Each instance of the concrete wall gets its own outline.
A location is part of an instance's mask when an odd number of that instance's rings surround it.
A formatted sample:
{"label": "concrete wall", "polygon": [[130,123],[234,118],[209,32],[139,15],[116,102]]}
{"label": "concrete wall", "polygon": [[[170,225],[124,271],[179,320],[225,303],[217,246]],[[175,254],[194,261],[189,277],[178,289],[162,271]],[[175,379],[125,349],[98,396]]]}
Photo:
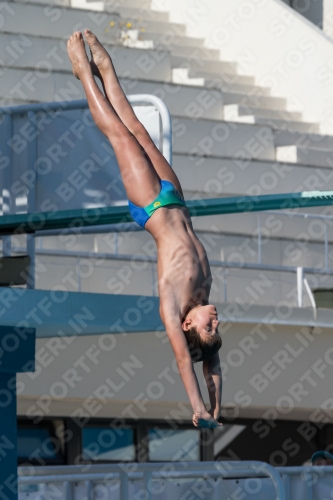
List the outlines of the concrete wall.
{"label": "concrete wall", "polygon": [[[142,333],[75,337],[70,344],[59,338],[37,339],[37,367],[35,373],[20,374],[18,378],[19,414],[27,414],[31,418],[41,413],[48,415],[87,415],[93,417],[164,418],[177,408],[182,414],[182,418],[188,421],[191,417],[191,411],[185,390],[178,375],[172,350],[164,331]],[[224,322],[220,327],[223,343],[220,355],[224,377],[223,403],[224,415],[232,419],[237,416],[253,418],[261,417],[287,419],[331,419],[332,385],[333,367],[332,328],[313,328],[306,326],[311,314],[305,311],[288,309],[278,305],[274,308],[254,308],[242,313],[239,305],[238,321],[232,323]],[[195,367],[204,399],[209,402],[202,372],[202,363],[197,363]],[[234,305],[218,306],[220,316],[225,318]],[[288,315],[288,322],[294,321],[294,325],[285,326],[279,324]],[[271,317],[271,323],[262,324],[263,315]],[[332,321],[332,313],[326,312],[326,321]]]}

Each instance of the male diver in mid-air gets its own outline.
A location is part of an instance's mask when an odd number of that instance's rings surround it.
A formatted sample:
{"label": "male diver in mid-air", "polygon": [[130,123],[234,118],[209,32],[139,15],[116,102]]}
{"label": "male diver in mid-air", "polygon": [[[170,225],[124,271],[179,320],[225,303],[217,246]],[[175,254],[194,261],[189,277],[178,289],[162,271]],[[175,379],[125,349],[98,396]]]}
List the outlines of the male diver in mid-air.
{"label": "male diver in mid-air", "polygon": [[[155,145],[145,128],[137,118],[120,85],[111,60],[107,52],[90,30],[85,30],[84,34],[90,48],[91,60],[87,58],[82,32],[75,32],[68,41],[67,48],[74,74],[82,83],[91,113],[97,126],[111,142],[116,156],[129,202],[130,211],[134,220],[151,234],[156,242],[158,254],[158,286],[160,301],[160,314],[176,358],[179,371],[193,409],[193,424],[197,427],[217,427],[221,403],[222,380],[218,351],[222,344],[218,329],[219,323],[215,306],[208,304],[209,295],[212,281],[210,267],[204,247],[194,233],[189,213],[186,207],[178,178],[167,161]],[[205,407],[193,365],[197,361],[203,361],[203,372],[207,384],[211,407],[209,411]],[[105,95],[97,85],[94,76],[100,77]]]}

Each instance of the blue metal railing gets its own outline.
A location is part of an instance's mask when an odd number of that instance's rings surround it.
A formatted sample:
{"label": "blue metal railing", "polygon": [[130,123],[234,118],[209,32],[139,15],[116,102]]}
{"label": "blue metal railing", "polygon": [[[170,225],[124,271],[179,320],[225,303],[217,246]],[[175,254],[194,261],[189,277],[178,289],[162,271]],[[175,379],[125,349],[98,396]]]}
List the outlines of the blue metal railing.
{"label": "blue metal railing", "polygon": [[[145,495],[145,500],[151,500],[153,496],[152,481],[172,481],[176,484],[183,480],[192,479],[196,481],[206,481],[212,498],[223,500],[224,498],[220,488],[222,480],[231,479],[239,480],[244,479],[270,479],[272,488],[275,493],[274,497],[270,495],[270,500],[286,500],[282,478],[275,468],[265,463],[256,461],[228,462],[215,462],[180,462],[117,464],[79,466],[65,466],[37,467],[34,476],[21,476],[19,468],[19,488],[22,492],[22,498],[28,498],[28,485],[51,485],[57,488],[60,494],[62,490],[62,500],[71,500],[72,486],[84,483],[85,493],[87,499],[95,484],[106,485],[115,482],[112,487],[113,491],[117,482],[121,500],[129,500],[129,483],[140,482]],[[161,500],[168,497],[160,496]],[[174,500],[177,500],[177,496],[173,496]],[[81,472],[88,468],[87,472]]]}

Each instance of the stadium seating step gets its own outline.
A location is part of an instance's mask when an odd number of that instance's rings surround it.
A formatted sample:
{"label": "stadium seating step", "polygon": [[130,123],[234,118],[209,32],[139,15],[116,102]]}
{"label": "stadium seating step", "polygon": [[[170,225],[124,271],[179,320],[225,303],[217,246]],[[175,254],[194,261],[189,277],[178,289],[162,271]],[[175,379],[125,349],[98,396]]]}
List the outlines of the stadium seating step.
{"label": "stadium seating step", "polygon": [[[122,15],[120,10],[120,23],[122,23],[121,28],[126,28],[127,23],[132,23],[132,28],[140,30],[144,33],[146,31],[151,31],[162,34],[171,29],[175,29],[176,32],[182,34],[184,37],[186,34],[186,29],[185,25],[176,23],[172,23],[166,20],[153,19],[148,15],[145,17],[132,14],[132,16],[126,15]],[[115,13],[115,10],[107,4],[104,4],[104,11],[110,13],[110,14]]]}
{"label": "stadium seating step", "polygon": [[[193,44],[188,45],[181,42],[186,39],[185,37],[171,38],[166,36],[166,34],[154,33],[150,31],[149,32],[139,29],[129,29],[121,32],[121,36],[125,40],[125,44],[134,47],[139,47],[143,45],[161,50],[166,50],[175,56],[179,56],[188,60],[197,57],[199,53],[201,57],[208,60],[214,60],[219,63],[220,51],[213,49],[208,49],[200,46],[200,38],[198,43],[195,47]],[[127,43],[126,36],[129,41]]]}
{"label": "stadium seating step", "polygon": [[[72,75],[71,71],[54,71],[50,73],[43,71],[36,71],[32,68],[3,68],[6,76],[0,88],[0,99],[8,103],[15,99],[20,99],[29,102],[43,102],[80,99],[85,97],[81,83]],[[180,116],[189,117],[195,120],[202,118],[217,120],[223,120],[223,102],[221,93],[217,91],[207,91],[201,88],[182,86],[163,82],[136,80],[121,78],[121,83],[127,94],[154,94],[162,98],[168,107],[171,113],[176,113]]]}
{"label": "stadium seating step", "polygon": [[316,133],[320,132],[320,126],[318,123],[291,121],[269,118],[264,118],[255,116],[253,123],[271,126],[273,129],[288,130],[293,130],[302,131],[308,133]]}
{"label": "stadium seating step", "polygon": [[[82,0],[59,0],[25,0],[25,3],[61,6],[71,8],[75,3],[75,8],[82,8],[92,10],[96,9],[96,4],[100,4],[97,10],[104,10],[108,12],[120,14],[124,19],[124,23],[136,20],[148,20],[156,22],[162,21],[163,22],[168,22],[169,18],[168,12],[164,11],[150,9],[150,2],[143,0],[122,0],[120,1]],[[23,1],[21,0],[11,0],[20,3]]]}
{"label": "stadium seating step", "polygon": [[[73,5],[71,4],[72,0],[53,0],[51,3],[50,0],[26,0],[26,3],[33,4],[51,5],[55,7],[67,7],[69,8]],[[16,3],[22,3],[22,0],[10,0]]]}
{"label": "stadium seating step", "polygon": [[278,146],[276,149],[276,159],[279,161],[294,163],[317,166],[332,168],[333,166],[333,150],[322,150],[289,145],[290,146]]}
{"label": "stadium seating step", "polygon": [[281,131],[276,135],[275,142],[276,146],[291,146],[295,145],[301,147],[322,150],[328,150],[333,151],[333,136],[310,133],[307,134],[296,131]]}
{"label": "stadium seating step", "polygon": [[192,72],[193,71],[203,71],[208,72],[221,73],[225,72],[229,74],[237,73],[237,65],[236,63],[220,61],[204,59],[201,58],[200,53],[201,49],[199,47],[195,53],[194,51],[190,59],[188,57],[173,55],[172,58],[172,68],[185,68]]}
{"label": "stadium seating step", "polygon": [[[110,23],[119,21],[120,16],[115,14],[114,15],[97,12],[89,12],[85,10],[66,8],[60,9],[56,8],[45,11],[45,6],[41,5],[15,2],[11,2],[6,9],[2,9],[2,14],[6,28],[6,33],[31,35],[67,39],[73,31],[89,27],[105,42],[112,40],[111,34],[106,35],[105,29],[108,29]],[[116,39],[116,33],[113,38]]]}
{"label": "stadium seating step", "polygon": [[[121,4],[118,6],[108,2],[103,2],[105,11],[119,13],[124,20],[124,22],[138,22],[146,20],[152,22],[160,22],[169,23],[169,15],[167,12],[157,11],[152,10],[138,7],[128,7]],[[91,5],[93,8],[93,4],[87,4],[90,6]]]}
{"label": "stadium seating step", "polygon": [[[5,24],[7,33],[18,33],[29,34],[37,36],[45,36],[67,38],[75,30],[82,30],[88,26],[103,42],[118,40],[121,31],[126,28],[125,24],[131,20],[124,18],[117,13],[107,11],[103,12],[83,9],[65,7],[45,10],[45,5],[33,3],[10,2],[2,11],[3,21]],[[175,24],[164,21],[154,21],[145,19],[136,23],[134,28],[154,31],[157,33],[162,33],[175,27],[176,32],[185,34],[185,26],[181,24]]]}
{"label": "stadium seating step", "polygon": [[173,131],[173,150],[174,154],[185,154],[192,158],[199,157],[237,158],[239,162],[243,159],[275,160],[275,150],[273,130],[268,127],[254,124],[247,124],[203,119],[197,120],[180,116],[172,115]]}
{"label": "stadium seating step", "polygon": [[[250,84],[234,83],[238,75],[231,75],[221,74],[221,79],[207,80],[203,78],[190,78],[188,69],[183,68],[172,68],[172,80],[174,83],[198,86],[204,87],[208,89],[218,89],[224,92],[228,92],[255,95],[270,95],[270,89],[267,87],[259,87]],[[230,77],[226,78],[223,77]]]}
{"label": "stadium seating step", "polygon": [[172,115],[174,114],[180,116],[188,117],[194,120],[198,120],[202,118],[213,120],[223,120],[223,96],[219,90],[208,90],[201,87],[182,85],[181,86],[173,83],[155,82],[139,80],[134,82],[130,80],[121,79],[126,93],[131,94],[136,93],[153,94],[159,97],[164,101]]}
{"label": "stadium seating step", "polygon": [[186,47],[194,47],[199,48],[204,47],[204,40],[201,38],[195,38],[187,36],[177,33],[174,29],[170,29],[161,34],[153,31],[147,31],[143,32],[141,36],[145,39],[149,40],[153,40],[155,47],[159,47],[170,50],[172,46],[176,45]]}
{"label": "stadium seating step", "polygon": [[202,47],[197,47],[177,45],[173,45],[169,48],[173,56],[179,57],[183,57],[191,59],[198,56],[198,54],[205,60],[214,61],[217,63],[221,62],[219,58],[220,56],[220,51],[213,49],[209,49]]}
{"label": "stadium seating step", "polygon": [[248,110],[252,108],[257,108],[283,112],[285,110],[287,102],[285,98],[264,95],[254,94],[247,94],[241,95],[240,93],[228,92],[224,94],[224,98],[225,110],[229,115],[240,116],[246,115]]}
{"label": "stadium seating step", "polygon": [[[224,116],[226,120],[233,120],[240,116],[253,116],[272,118],[276,118],[288,121],[289,120],[293,121],[302,120],[302,114],[297,112],[291,112],[281,109],[272,109],[268,108],[256,107],[251,104],[252,99],[254,101],[258,99],[258,104],[260,103],[259,98],[260,100],[261,96],[256,95],[252,96],[246,96],[246,99],[250,104],[248,105],[242,102],[242,104],[233,104],[224,106]],[[277,98],[271,97],[272,100]],[[275,103],[276,101],[272,101]]]}
{"label": "stadium seating step", "polygon": [[[151,0],[104,0],[104,3],[107,4],[111,5],[116,10],[118,6],[129,7],[127,8],[144,9],[150,9],[151,5]],[[101,0],[87,0],[87,2],[92,4],[92,9],[93,7],[94,2],[98,2]]]}
{"label": "stadium seating step", "polygon": [[270,96],[271,92],[271,89],[267,87],[260,87],[260,86],[237,83],[233,80],[230,74],[230,79],[228,83],[225,78],[224,82],[222,79],[220,81],[216,80],[204,80],[204,86],[210,88],[219,88],[223,91],[233,93],[238,93],[245,94],[250,96],[254,95],[263,96]]}
{"label": "stadium seating step", "polygon": [[[30,35],[17,35],[0,33],[0,49],[2,62],[2,66],[7,68],[13,68],[28,69],[35,68],[34,73],[43,77],[42,71],[46,71],[45,78],[51,79],[52,75],[51,71],[71,72],[71,64],[67,54],[66,45],[65,41],[58,38],[44,37],[38,37]],[[110,54],[114,63],[118,75],[126,77],[156,80],[168,82],[171,78],[171,74],[170,69],[171,65],[169,53],[156,50],[149,50],[123,47],[119,45],[112,45],[106,44],[105,46]]]}
{"label": "stadium seating step", "polygon": [[[173,157],[173,166],[182,185],[186,187],[186,191],[193,193],[189,198],[193,198],[196,193],[200,193],[203,198],[210,196],[214,197],[225,196],[234,196],[236,188],[239,195],[276,194],[287,191],[299,191],[299,186],[304,186],[304,190],[325,189],[333,189],[333,174],[324,172],[322,177],[318,174],[319,169],[315,166],[301,165],[290,163],[281,168],[275,159],[270,161],[253,159],[242,161],[238,159],[191,155],[175,153]],[[317,184],[313,185],[313,179],[316,179]]]}
{"label": "stadium seating step", "polygon": [[[319,132],[319,124],[313,123],[309,123],[292,119],[280,118],[272,116],[273,112],[270,116],[263,116],[256,114],[243,114],[239,113],[239,105],[224,105],[224,119],[227,120],[239,123],[258,124],[267,125],[274,129],[291,130],[296,130],[306,132],[312,132],[314,133]],[[226,102],[225,95],[224,93],[224,102]],[[280,111],[285,115],[287,112]]]}
{"label": "stadium seating step", "polygon": [[195,70],[189,69],[188,72],[188,78],[203,78],[204,80],[209,82],[214,81],[225,81],[229,84],[231,80],[237,83],[244,84],[255,85],[255,79],[253,76],[241,75],[237,74],[237,64],[232,63],[232,71],[228,71],[228,69],[223,73],[216,71],[216,66],[211,70],[213,71],[199,69]]}

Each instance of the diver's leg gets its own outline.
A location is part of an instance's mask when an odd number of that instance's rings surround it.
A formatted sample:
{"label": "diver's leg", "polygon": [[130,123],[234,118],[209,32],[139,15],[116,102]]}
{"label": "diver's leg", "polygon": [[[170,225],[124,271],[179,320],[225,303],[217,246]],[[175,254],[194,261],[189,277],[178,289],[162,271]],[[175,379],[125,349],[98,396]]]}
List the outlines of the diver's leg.
{"label": "diver's leg", "polygon": [[90,30],[85,30],[84,33],[90,48],[91,54],[91,66],[94,74],[100,78],[106,95],[122,122],[136,138],[148,155],[157,173],[161,179],[168,180],[173,183],[177,190],[182,194],[181,186],[175,173],[167,161],[156,146],[145,128],[137,118],[121,87],[111,59],[108,53],[95,36]]}
{"label": "diver's leg", "polygon": [[115,152],[128,199],[138,206],[146,206],[156,198],[160,191],[160,179],[151,162],[138,142],[121,120],[95,82],[85,50],[84,41],[81,32],[75,32],[70,38],[67,45],[69,57],[72,63],[74,75],[79,78],[84,88],[90,110],[97,126],[107,137],[110,141]]}

